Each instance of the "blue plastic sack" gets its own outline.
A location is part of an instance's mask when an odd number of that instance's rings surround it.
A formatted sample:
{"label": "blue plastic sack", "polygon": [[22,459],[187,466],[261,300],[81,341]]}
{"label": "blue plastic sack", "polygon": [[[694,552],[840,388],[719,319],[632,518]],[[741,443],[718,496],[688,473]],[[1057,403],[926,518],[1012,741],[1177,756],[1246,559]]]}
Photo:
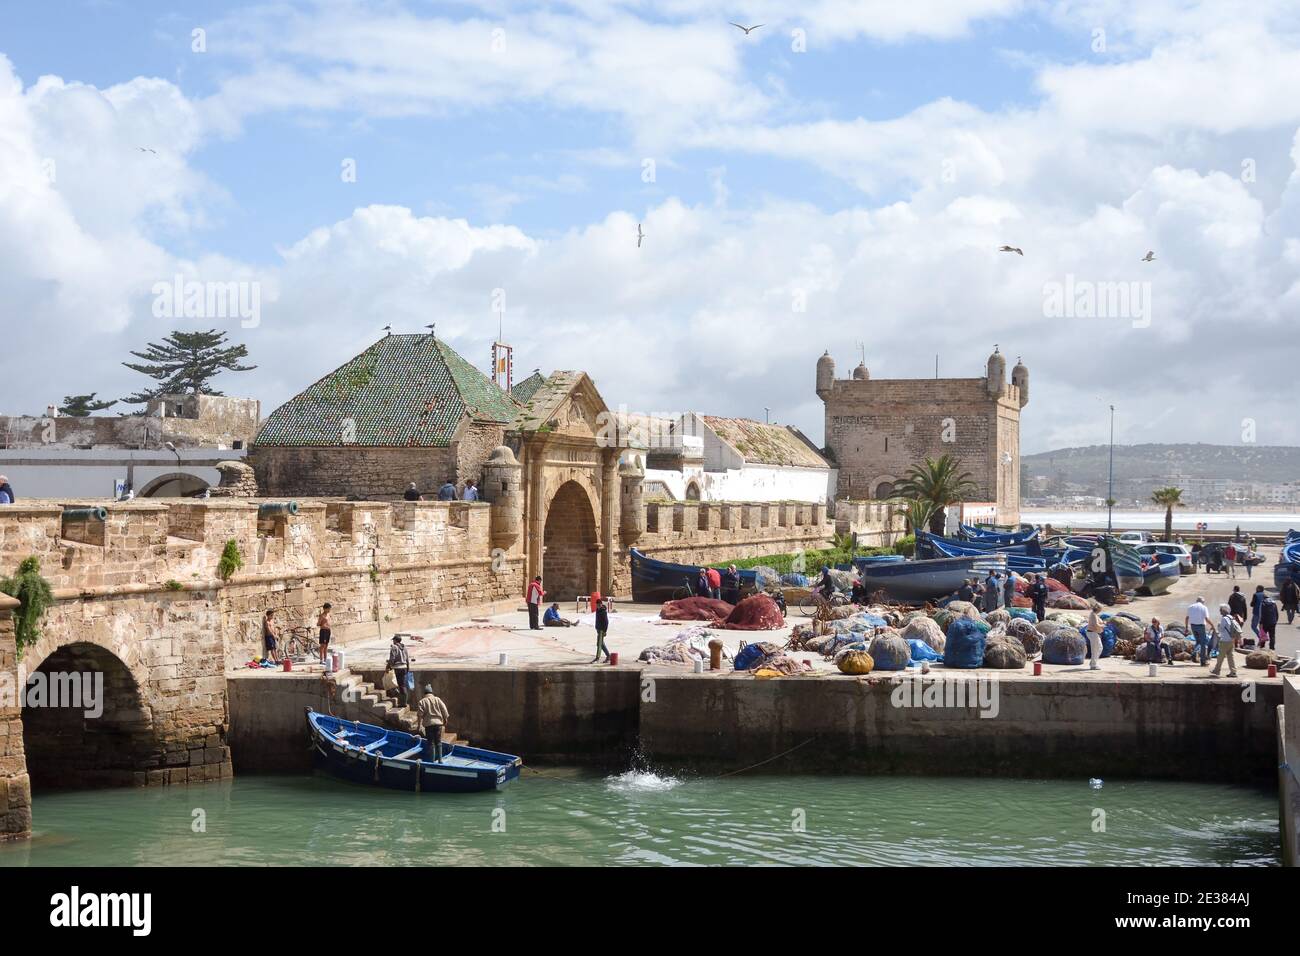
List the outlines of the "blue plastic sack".
{"label": "blue plastic sack", "polygon": [[1023,619],[1031,623],[1037,623],[1038,617],[1030,608],[1010,607],[1005,609],[1014,617]]}
{"label": "blue plastic sack", "polygon": [[925,641],[917,639],[906,639],[910,649],[911,660],[915,662],[930,661],[930,662],[943,660],[943,655],[936,651],[928,644]]}
{"label": "blue plastic sack", "polygon": [[757,643],[753,643],[747,645],[738,652],[735,657],[733,662],[735,670],[746,670],[755,666],[764,656],[763,652]]}
{"label": "blue plastic sack", "polygon": [[806,575],[794,572],[788,572],[781,575],[781,582],[784,586],[805,588],[809,586],[808,578]]}
{"label": "blue plastic sack", "polygon": [[988,625],[968,618],[958,618],[951,623],[947,633],[943,660],[946,667],[959,668],[979,668],[983,662]]}

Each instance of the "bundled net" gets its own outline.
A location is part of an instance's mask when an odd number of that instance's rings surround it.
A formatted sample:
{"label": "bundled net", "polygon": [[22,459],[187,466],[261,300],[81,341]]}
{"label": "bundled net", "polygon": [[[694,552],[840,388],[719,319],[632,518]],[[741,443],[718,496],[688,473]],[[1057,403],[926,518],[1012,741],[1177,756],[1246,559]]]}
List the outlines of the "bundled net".
{"label": "bundled net", "polygon": [[665,620],[674,621],[703,621],[716,624],[726,620],[733,610],[733,605],[721,600],[695,596],[683,599],[665,602],[660,610],[660,617]]}
{"label": "bundled net", "polygon": [[875,666],[875,662],[868,652],[860,650],[848,650],[837,661],[837,665],[841,673],[861,675],[870,673]]}
{"label": "bundled net", "polygon": [[740,630],[777,630],[785,627],[785,619],[775,602],[765,594],[755,594],[740,601],[731,611],[724,621],[717,626],[722,628]]}
{"label": "bundled net", "polygon": [[988,668],[1003,669],[1019,669],[1025,666],[1027,659],[1024,647],[1017,641],[1004,634],[994,639],[991,631],[990,638],[984,650],[983,666]]}
{"label": "bundled net", "polygon": [[945,646],[945,635],[938,622],[923,616],[913,618],[906,623],[902,629],[901,636],[904,640],[920,640],[936,651],[942,653]]}
{"label": "bundled net", "polygon": [[882,632],[873,638],[869,646],[869,653],[874,663],[874,667],[883,670],[901,670],[907,667],[911,659],[911,648],[907,641],[900,637],[896,631],[891,630]]}

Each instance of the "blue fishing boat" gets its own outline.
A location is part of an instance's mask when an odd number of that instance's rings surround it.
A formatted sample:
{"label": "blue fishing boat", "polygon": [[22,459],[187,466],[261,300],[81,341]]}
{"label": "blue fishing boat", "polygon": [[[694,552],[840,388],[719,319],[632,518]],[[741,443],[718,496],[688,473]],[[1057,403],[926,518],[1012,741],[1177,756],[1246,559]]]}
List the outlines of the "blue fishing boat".
{"label": "blue fishing boat", "polygon": [[1280,589],[1286,581],[1292,579],[1300,583],[1300,532],[1293,529],[1287,532],[1279,558],[1274,569],[1274,586]]}
{"label": "blue fishing boat", "polygon": [[[649,557],[633,547],[630,551],[630,558],[633,601],[640,603],[662,603],[673,599],[682,588],[695,582],[701,566],[680,564],[662,561]],[[755,588],[756,572],[752,569],[738,570],[741,594],[752,592]]]}
{"label": "blue fishing boat", "polygon": [[499,789],[519,776],[522,760],[517,756],[461,745],[444,746],[441,763],[430,760],[425,739],[413,734],[364,723],[349,721],[319,713],[307,707],[306,717],[314,754],[318,764],[333,775],[357,782],[394,789],[422,792],[475,792]]}
{"label": "blue fishing boat", "polygon": [[986,542],[960,541],[922,531],[917,534],[917,555],[922,558],[977,556],[983,554],[1002,554],[1006,556],[1007,567],[1020,574],[1044,572],[1049,562],[1038,552],[1042,549],[1036,539],[1023,544],[999,546]]}
{"label": "blue fishing boat", "polygon": [[1030,540],[1038,537],[1038,529],[1022,526],[1018,531],[1005,531],[977,526],[959,524],[958,529],[961,537],[971,542],[985,542],[1002,545],[1014,545],[1023,544]]}
{"label": "blue fishing boat", "polygon": [[897,562],[862,562],[857,564],[862,582],[869,594],[881,588],[893,599],[903,602],[919,602],[941,598],[954,592],[969,578],[986,576],[992,571],[1004,572],[1007,568],[1007,556],[997,552],[983,554]]}

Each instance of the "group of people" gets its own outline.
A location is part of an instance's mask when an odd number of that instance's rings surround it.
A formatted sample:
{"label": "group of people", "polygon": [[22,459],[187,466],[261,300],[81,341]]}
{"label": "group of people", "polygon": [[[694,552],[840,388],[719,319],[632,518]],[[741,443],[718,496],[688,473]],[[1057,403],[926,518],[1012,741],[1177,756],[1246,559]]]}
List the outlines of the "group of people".
{"label": "group of people", "polygon": [[739,602],[741,582],[739,572],[735,565],[731,564],[723,571],[710,567],[701,567],[693,584],[693,590],[696,596],[725,601],[733,605]]}
{"label": "group of people", "polygon": [[[281,629],[276,617],[276,609],[265,610],[262,622],[262,636],[264,648],[264,658],[278,664],[283,660],[280,647]],[[326,664],[329,646],[332,639],[332,603],[324,602],[317,617],[319,663]]]}
{"label": "group of people", "polygon": [[[951,596],[955,599],[971,603],[986,613],[1002,607],[1012,607],[1017,593],[1015,577],[1011,571],[1003,572],[991,571],[982,583],[978,578],[967,579]],[[1046,618],[1046,602],[1050,592],[1043,572],[1030,577],[1026,594],[1039,621]]]}
{"label": "group of people", "polygon": [[[553,604],[543,613],[539,612],[546,593],[542,583],[541,575],[537,575],[529,582],[525,595],[529,618],[529,629],[540,630],[544,627],[575,627],[579,622],[565,619],[561,616],[558,602]],[[605,642],[609,627],[610,602],[597,591],[589,596],[589,606],[595,616],[596,644],[596,654],[591,663],[599,662],[603,653],[606,664],[610,661],[610,653]]]}
{"label": "group of people", "polygon": [[[459,499],[466,501],[480,501],[476,482],[472,479],[467,480],[462,491],[458,492],[454,478],[448,478],[439,488],[436,494],[436,500],[443,501],[451,501]],[[421,501],[425,500],[416,483],[411,481],[403,495],[404,500],[411,501]]]}
{"label": "group of people", "polygon": [[[431,684],[427,683],[423,686],[423,692],[414,709],[419,731],[426,741],[429,760],[441,763],[443,759],[442,735],[449,718],[449,711],[444,701],[434,694]],[[382,682],[383,691],[399,707],[407,708],[412,683],[409,651],[399,635],[393,636]]]}

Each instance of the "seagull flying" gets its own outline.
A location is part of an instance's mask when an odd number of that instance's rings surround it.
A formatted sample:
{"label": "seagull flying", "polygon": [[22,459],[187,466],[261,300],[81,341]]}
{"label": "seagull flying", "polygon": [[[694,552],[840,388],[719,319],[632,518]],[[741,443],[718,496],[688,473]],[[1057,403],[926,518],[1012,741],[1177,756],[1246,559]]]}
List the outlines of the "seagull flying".
{"label": "seagull flying", "polygon": [[1149,250],[1146,254],[1141,261],[1147,262],[1154,261],[1156,257],[1155,258],[1154,252]]}
{"label": "seagull flying", "polygon": [[998,251],[1003,252],[1013,252],[1023,257],[1023,252],[1020,248],[1007,245],[1000,246]]}
{"label": "seagull flying", "polygon": [[742,30],[747,37],[752,31],[766,25],[761,23],[750,27],[746,27],[740,24],[733,22],[729,22],[730,24]]}
{"label": "seagull flying", "polygon": [[155,149],[143,147],[137,147],[138,151],[151,153],[157,156],[157,152]]}
{"label": "seagull flying", "polygon": [[642,224],[638,222],[637,247],[639,248],[641,247],[642,239],[644,238],[644,234],[642,228]]}

